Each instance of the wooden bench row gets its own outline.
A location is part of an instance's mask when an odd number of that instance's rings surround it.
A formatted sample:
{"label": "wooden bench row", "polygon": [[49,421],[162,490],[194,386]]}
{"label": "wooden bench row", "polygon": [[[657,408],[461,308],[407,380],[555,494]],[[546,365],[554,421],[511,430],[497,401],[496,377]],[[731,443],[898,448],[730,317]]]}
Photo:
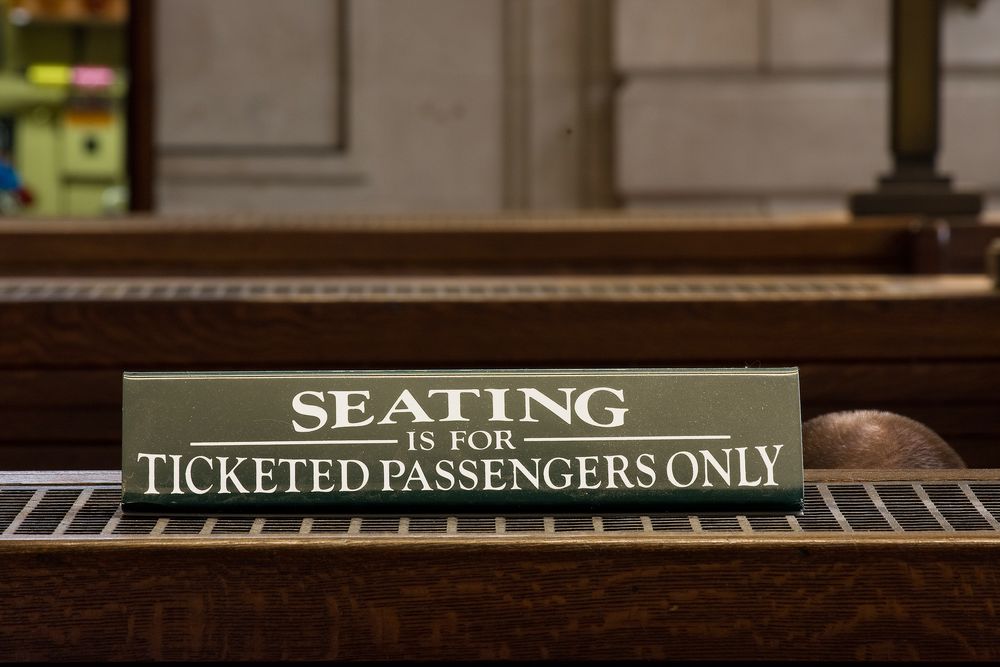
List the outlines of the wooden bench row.
{"label": "wooden bench row", "polygon": [[469,517],[440,517],[441,530],[428,530],[429,521],[376,519],[369,531],[369,517],[123,517],[117,510],[118,486],[114,476],[92,472],[21,476],[0,472],[0,563],[0,660],[35,661],[92,660],[166,661],[459,659],[660,660],[984,660],[1000,658],[1000,627],[995,620],[995,601],[1000,594],[999,471],[856,473],[815,471],[806,487],[807,511],[799,517],[650,515],[627,517],[519,517],[462,527]]}
{"label": "wooden bench row", "polygon": [[924,421],[944,435],[973,465],[1000,465],[1000,296],[985,277],[713,277],[535,277],[285,278],[21,278],[0,280],[0,469],[116,467],[119,449],[121,373],[126,370],[494,367],[799,366],[801,370],[804,417],[836,409],[884,407]]}
{"label": "wooden bench row", "polygon": [[615,215],[565,217],[355,217],[181,218],[159,217],[106,220],[0,220],[0,275],[174,275],[279,274],[302,275],[365,273],[369,274],[502,273],[758,273],[982,273],[988,241],[1000,237],[1000,225],[953,225],[940,221],[892,219],[853,223],[818,220],[773,220],[726,218],[674,218]]}

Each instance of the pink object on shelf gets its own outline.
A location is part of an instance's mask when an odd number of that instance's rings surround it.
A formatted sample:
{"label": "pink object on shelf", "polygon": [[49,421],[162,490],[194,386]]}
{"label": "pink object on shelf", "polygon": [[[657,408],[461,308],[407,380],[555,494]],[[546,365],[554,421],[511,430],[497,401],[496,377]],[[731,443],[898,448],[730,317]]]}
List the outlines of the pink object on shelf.
{"label": "pink object on shelf", "polygon": [[114,82],[114,72],[110,67],[96,66],[77,66],[72,69],[72,85],[85,88],[109,88]]}

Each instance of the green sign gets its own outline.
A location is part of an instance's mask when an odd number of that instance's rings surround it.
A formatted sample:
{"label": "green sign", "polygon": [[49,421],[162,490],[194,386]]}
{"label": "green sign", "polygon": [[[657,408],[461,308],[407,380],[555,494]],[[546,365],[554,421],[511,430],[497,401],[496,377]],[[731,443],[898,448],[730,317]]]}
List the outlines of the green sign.
{"label": "green sign", "polygon": [[126,510],[166,512],[220,512],[407,513],[660,512],[684,510],[794,511],[801,508],[803,481],[798,375],[796,369],[639,369],[635,370],[548,370],[325,372],[125,373],[123,404],[123,505]]}

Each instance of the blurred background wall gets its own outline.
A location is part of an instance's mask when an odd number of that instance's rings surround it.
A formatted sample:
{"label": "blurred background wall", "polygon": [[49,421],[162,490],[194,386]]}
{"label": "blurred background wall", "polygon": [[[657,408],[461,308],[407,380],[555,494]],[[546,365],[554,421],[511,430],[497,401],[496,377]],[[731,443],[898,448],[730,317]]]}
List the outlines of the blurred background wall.
{"label": "blurred background wall", "polygon": [[[157,3],[154,27],[157,46],[157,193],[159,211],[299,211],[426,212],[610,207],[761,214],[844,210],[846,193],[870,187],[889,164],[886,131],[888,0],[286,0],[167,0]],[[942,168],[957,177],[958,186],[985,190],[992,208],[1000,207],[1000,0],[947,3],[944,25],[945,88]]]}

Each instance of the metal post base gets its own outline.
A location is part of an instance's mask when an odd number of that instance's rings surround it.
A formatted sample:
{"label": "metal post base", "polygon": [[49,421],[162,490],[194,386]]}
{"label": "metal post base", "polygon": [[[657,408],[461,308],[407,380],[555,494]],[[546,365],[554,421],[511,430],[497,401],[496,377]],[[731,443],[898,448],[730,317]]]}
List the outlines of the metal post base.
{"label": "metal post base", "polygon": [[963,217],[978,216],[983,210],[983,198],[980,193],[952,191],[950,177],[936,175],[923,178],[901,178],[895,175],[881,177],[878,188],[874,191],[854,194],[850,197],[850,209],[853,215],[858,217],[871,216],[915,215],[951,217]]}

